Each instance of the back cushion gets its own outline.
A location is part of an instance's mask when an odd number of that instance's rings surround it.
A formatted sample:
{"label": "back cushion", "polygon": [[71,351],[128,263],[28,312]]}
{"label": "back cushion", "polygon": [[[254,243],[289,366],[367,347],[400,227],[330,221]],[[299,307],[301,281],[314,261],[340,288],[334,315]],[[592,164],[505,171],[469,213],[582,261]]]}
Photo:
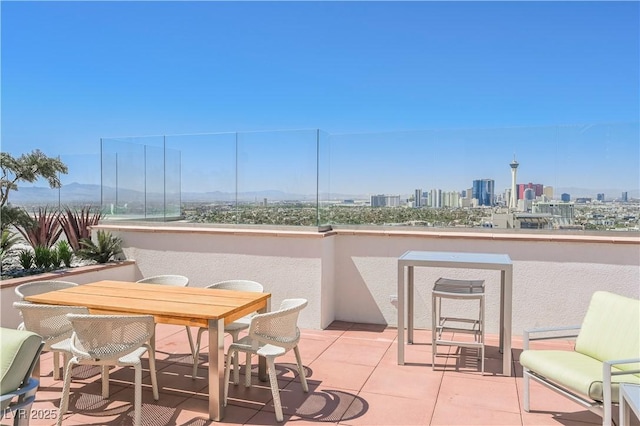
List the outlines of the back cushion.
{"label": "back cushion", "polygon": [[[581,328],[575,347],[576,351],[601,361],[640,358],[640,300],[630,298],[603,291],[598,291],[593,295]],[[638,363],[616,366],[623,370],[638,369]]]}
{"label": "back cushion", "polygon": [[[31,332],[4,328],[0,328],[0,389],[3,394],[16,390],[20,386],[28,371],[35,357],[40,351],[40,347],[42,340],[40,336]],[[1,404],[1,408],[5,409],[11,401],[7,400]]]}

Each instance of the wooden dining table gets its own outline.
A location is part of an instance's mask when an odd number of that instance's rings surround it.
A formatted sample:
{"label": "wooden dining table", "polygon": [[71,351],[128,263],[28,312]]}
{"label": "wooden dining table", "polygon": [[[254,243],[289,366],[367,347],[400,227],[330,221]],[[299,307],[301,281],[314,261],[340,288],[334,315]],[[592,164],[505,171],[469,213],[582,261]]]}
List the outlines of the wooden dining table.
{"label": "wooden dining table", "polygon": [[[208,328],[209,334],[209,368],[208,372],[209,394],[209,419],[217,421],[223,420],[224,414],[223,396],[224,388],[224,325],[256,311],[260,313],[270,311],[270,293],[261,293],[191,287],[180,287],[117,281],[100,281],[74,287],[26,297],[29,302],[55,305],[86,306],[92,314],[112,314],[121,315],[130,314],[153,315],[156,323],[160,323]],[[266,377],[265,361],[261,358],[259,362],[259,374],[264,380]]]}

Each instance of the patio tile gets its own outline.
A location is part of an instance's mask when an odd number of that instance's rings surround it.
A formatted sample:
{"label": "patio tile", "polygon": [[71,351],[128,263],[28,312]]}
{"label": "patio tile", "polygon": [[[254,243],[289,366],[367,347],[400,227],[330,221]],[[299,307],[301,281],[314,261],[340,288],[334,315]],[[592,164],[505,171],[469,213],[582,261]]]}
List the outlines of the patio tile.
{"label": "patio tile", "polygon": [[447,404],[464,407],[471,407],[483,411],[496,411],[520,414],[520,409],[516,387],[515,378],[505,378],[507,381],[501,381],[491,380],[490,385],[485,381],[479,380],[472,378],[450,375],[445,372],[438,397],[438,403],[443,402]]}
{"label": "patio tile", "polygon": [[[299,349],[303,365],[305,365],[312,362],[322,355],[329,347],[335,343],[335,339],[305,339],[303,336],[299,344]],[[296,363],[295,355],[293,351],[290,351],[286,354],[277,358],[277,362],[283,362]]]}
{"label": "patio tile", "polygon": [[184,426],[227,425],[232,425],[245,424],[254,416],[258,413],[258,410],[232,405],[225,406],[225,415],[223,421],[219,422],[209,420],[208,415],[208,400],[197,398],[187,398],[183,403],[179,405],[172,420],[174,425]]}
{"label": "patio tile", "polygon": [[380,361],[391,344],[391,340],[381,341],[343,337],[325,350],[317,359],[320,361],[338,361],[368,366],[376,366]]}
{"label": "patio tile", "polygon": [[357,399],[351,405],[340,422],[340,424],[349,425],[424,425],[429,423],[433,410],[433,404],[426,403],[422,400],[364,392],[360,392]]}
{"label": "patio tile", "polygon": [[362,388],[362,392],[396,396],[408,398],[420,399],[426,402],[436,400],[443,376],[440,372],[434,371],[429,367],[424,367],[419,369],[415,368],[411,369],[395,365],[397,366],[386,366],[376,368]]}
{"label": "patio tile", "polygon": [[338,361],[326,361],[322,359],[318,359],[310,365],[312,371],[307,380],[321,381],[324,387],[352,390],[359,391],[374,370],[374,366],[370,366],[355,364],[348,364]]}
{"label": "patio tile", "polygon": [[345,331],[342,337],[380,341],[390,342],[395,340],[397,337],[397,329],[393,329],[389,328],[384,325],[370,324],[354,324],[350,329]]}
{"label": "patio tile", "polygon": [[520,413],[514,413],[471,406],[450,401],[445,404],[441,404],[438,400],[434,414],[429,424],[434,425],[445,425],[449,426],[456,425],[507,425],[509,426],[521,424],[521,420]]}

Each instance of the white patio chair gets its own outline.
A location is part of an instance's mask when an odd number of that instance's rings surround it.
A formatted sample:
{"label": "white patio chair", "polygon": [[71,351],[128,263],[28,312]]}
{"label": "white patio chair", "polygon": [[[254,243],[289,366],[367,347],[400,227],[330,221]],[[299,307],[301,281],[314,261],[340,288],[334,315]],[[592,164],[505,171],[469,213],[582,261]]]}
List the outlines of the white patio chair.
{"label": "white patio chair", "polygon": [[139,426],[141,422],[142,394],[142,377],[141,358],[143,354],[149,351],[148,355],[153,394],[155,400],[159,400],[155,363],[155,356],[154,349],[147,343],[154,334],[155,325],[153,316],[141,315],[84,315],[71,314],[66,315],[73,326],[73,334],[70,340],[70,345],[73,356],[68,362],[65,374],[62,396],[57,424],[62,425],[63,416],[68,409],[71,375],[71,369],[73,365],[97,365],[102,366],[102,398],[109,398],[109,373],[108,366],[131,366],[135,368],[134,425]]}
{"label": "white patio chair", "polygon": [[[173,286],[184,287],[188,286],[189,282],[188,277],[181,275],[157,275],[144,278],[137,281],[137,283],[142,283]],[[193,355],[194,351],[194,345],[189,325],[185,327],[187,334],[191,352]]]}
{"label": "white patio chair", "polygon": [[23,284],[20,285],[15,288],[15,292],[18,297],[23,301],[25,297],[49,292],[63,289],[77,286],[78,284],[72,282],[64,281],[57,281],[36,281]]}
{"label": "white patio chair", "polygon": [[[206,286],[205,288],[230,290],[252,292],[263,292],[263,285],[257,282],[248,280],[226,280]],[[224,331],[232,335],[233,342],[237,342],[239,338],[239,333],[244,330],[248,329],[251,321],[251,317],[256,314],[254,313],[241,318],[229,324],[225,325]],[[193,357],[194,361],[192,378],[196,379],[202,333],[208,330],[205,328],[199,328],[197,335],[195,348],[193,352]],[[237,357],[234,357],[234,377],[237,383],[239,379],[239,363]]]}
{"label": "white patio chair", "polygon": [[[59,356],[62,352],[64,361],[63,366],[67,363],[71,353],[69,337],[70,338],[72,334],[72,326],[66,316],[68,313],[85,314],[90,313],[86,307],[37,304],[28,302],[14,302],[13,306],[20,311],[23,321],[18,327],[19,330],[25,330],[33,332],[41,336],[44,345],[43,350],[53,352],[53,379],[60,380],[61,376],[60,371]],[[40,377],[40,367],[39,362],[35,365],[34,374],[36,377]]]}
{"label": "white patio chair", "polygon": [[[239,352],[245,352],[246,356],[245,379],[245,387],[251,387],[251,355],[255,354],[266,358],[276,417],[277,422],[283,422],[283,415],[275,366],[275,358],[284,354],[293,348],[296,358],[301,382],[304,392],[308,392],[308,387],[298,347],[298,343],[300,339],[300,331],[297,325],[299,313],[307,304],[307,299],[284,299],[281,304],[279,310],[267,313],[259,314],[252,317],[248,335],[236,342],[231,344],[228,351],[225,373],[224,405],[227,405],[231,358],[239,355]],[[233,384],[239,384],[235,380]]]}

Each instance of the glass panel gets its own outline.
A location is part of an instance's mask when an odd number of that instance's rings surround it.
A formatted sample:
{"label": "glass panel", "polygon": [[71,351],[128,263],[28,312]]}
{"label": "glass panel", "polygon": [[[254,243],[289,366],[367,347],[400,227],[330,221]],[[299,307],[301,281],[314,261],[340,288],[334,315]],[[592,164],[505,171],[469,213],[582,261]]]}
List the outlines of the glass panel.
{"label": "glass panel", "polygon": [[318,130],[317,134],[318,138],[318,216],[317,223],[320,228],[324,229],[331,224],[330,211],[331,213],[331,205],[336,202],[331,192],[331,142],[330,135],[326,132]]}
{"label": "glass panel", "polygon": [[237,183],[238,223],[255,224],[317,226],[317,130],[298,130],[294,131],[238,133],[238,178]]}
{"label": "glass panel", "polygon": [[[167,214],[172,216],[173,209],[178,210],[182,207],[182,212],[186,220],[196,222],[227,224],[236,223],[236,133],[219,133],[217,134],[185,135],[172,135],[166,137],[168,156],[167,172],[169,176],[167,182]],[[179,149],[180,157],[172,158],[177,149]],[[172,207],[173,203],[178,203],[176,207]]]}

